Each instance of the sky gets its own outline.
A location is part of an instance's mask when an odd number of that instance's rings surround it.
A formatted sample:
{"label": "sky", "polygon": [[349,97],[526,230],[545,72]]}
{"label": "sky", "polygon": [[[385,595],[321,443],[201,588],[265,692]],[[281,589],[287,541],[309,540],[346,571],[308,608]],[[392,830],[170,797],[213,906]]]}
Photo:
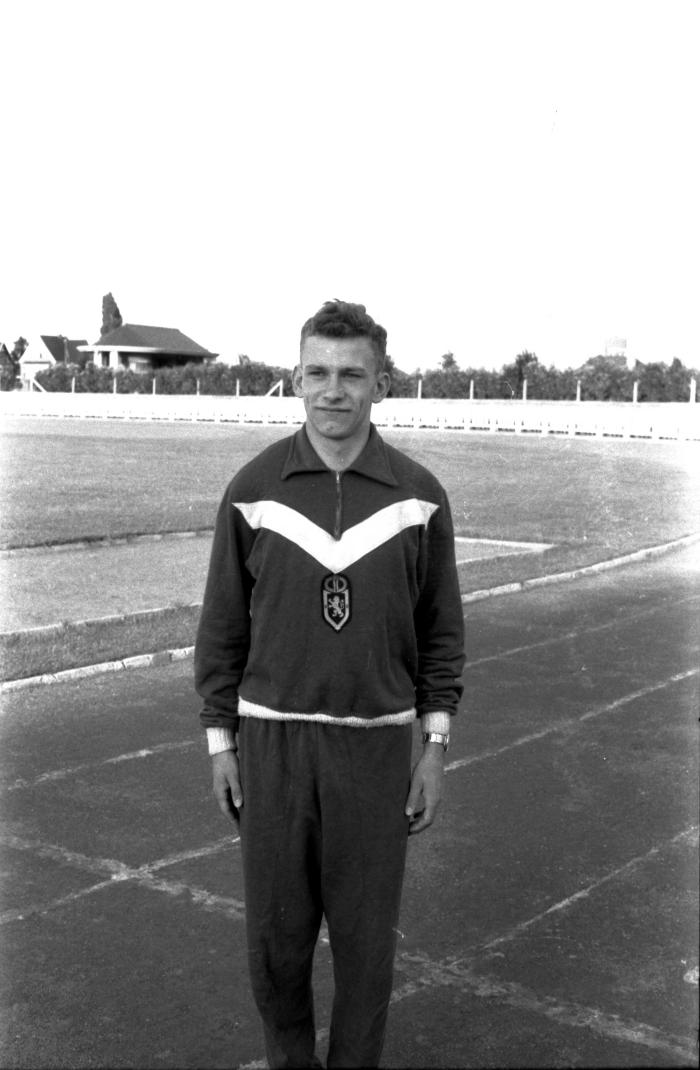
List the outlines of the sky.
{"label": "sky", "polygon": [[700,366],[699,53],[700,5],[694,0],[556,0],[393,0],[278,0],[119,0],[20,0],[0,4],[3,86],[0,110],[0,342],[45,333],[98,340],[103,295],[112,291],[125,322],[175,327],[229,361],[240,355],[290,368],[297,360],[300,325],[329,298],[361,302],[389,334],[388,351],[403,371],[435,367],[448,350],[462,367],[499,368],[527,348],[548,366],[577,367],[615,337],[625,339],[628,357]]}

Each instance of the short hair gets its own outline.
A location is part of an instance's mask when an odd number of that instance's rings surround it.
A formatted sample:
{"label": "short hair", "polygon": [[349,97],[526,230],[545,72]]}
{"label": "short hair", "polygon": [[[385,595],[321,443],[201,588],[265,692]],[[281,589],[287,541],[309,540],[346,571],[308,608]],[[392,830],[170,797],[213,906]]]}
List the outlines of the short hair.
{"label": "short hair", "polygon": [[336,300],[326,301],[316,314],[307,320],[302,327],[300,342],[300,354],[303,348],[306,337],[319,336],[331,338],[367,338],[371,344],[375,355],[377,375],[385,370],[386,360],[387,331],[369,316],[364,305]]}

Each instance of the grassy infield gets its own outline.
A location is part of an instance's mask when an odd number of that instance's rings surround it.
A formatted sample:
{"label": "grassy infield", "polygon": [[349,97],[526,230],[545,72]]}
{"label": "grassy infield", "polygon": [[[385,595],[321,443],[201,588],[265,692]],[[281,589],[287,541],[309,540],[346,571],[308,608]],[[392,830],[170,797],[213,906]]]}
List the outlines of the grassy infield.
{"label": "grassy infield", "polygon": [[[544,554],[501,559],[461,567],[462,587],[468,590],[568,569],[669,541],[700,529],[700,446],[681,443],[454,433],[392,431],[385,437],[433,470],[450,495],[457,535],[554,543],[556,548]],[[289,429],[211,425],[29,420],[7,421],[0,437],[0,547],[5,548],[131,534],[211,528],[224,486],[233,473],[267,444],[289,433]],[[71,653],[73,665],[100,659],[89,648],[95,637],[86,636]],[[160,648],[135,635],[125,645],[150,650]],[[5,678],[38,670],[15,664]],[[150,638],[156,643],[167,643],[151,629]],[[94,616],[101,615],[97,590]],[[66,665],[66,651],[58,659]]]}

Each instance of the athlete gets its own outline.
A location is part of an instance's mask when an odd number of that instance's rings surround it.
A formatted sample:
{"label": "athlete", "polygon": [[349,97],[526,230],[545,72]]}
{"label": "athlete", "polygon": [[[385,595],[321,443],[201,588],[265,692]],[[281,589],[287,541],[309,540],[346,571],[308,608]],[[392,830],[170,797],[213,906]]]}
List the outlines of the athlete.
{"label": "athlete", "polygon": [[[212,757],[214,792],[222,811],[240,826],[250,975],[271,1067],[318,1067],[312,988],[312,960],[322,919],[326,919],[333,958],[335,987],[327,1062],[328,1067],[377,1067],[384,1042],[407,840],[432,825],[439,803],[451,721],[462,693],[463,627],[450,508],[443,488],[429,471],[384,441],[371,423],[371,407],[385,398],[391,385],[386,369],[386,333],[360,305],[337,301],[327,302],[302,328],[299,364],[293,372],[294,393],[304,401],[307,421],[297,433],[270,446],[234,476],[219,508],[195,653],[195,685],[204,702],[201,715]],[[422,731],[422,753],[411,771],[413,726],[418,718]]]}

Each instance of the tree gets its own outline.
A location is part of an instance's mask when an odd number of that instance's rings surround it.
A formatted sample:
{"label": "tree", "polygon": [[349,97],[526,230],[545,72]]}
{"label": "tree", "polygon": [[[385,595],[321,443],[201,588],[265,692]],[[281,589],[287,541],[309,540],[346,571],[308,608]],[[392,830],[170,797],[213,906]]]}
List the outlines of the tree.
{"label": "tree", "polygon": [[20,373],[20,359],[29,344],[25,338],[21,337],[14,344],[12,351],[8,353],[9,361],[3,362],[0,374],[0,389],[5,391],[14,389]]}
{"label": "tree", "polygon": [[690,394],[690,382],[694,377],[697,383],[700,379],[700,372],[696,369],[685,367],[678,357],[674,357],[668,370],[668,392],[667,399],[675,401],[688,401]]}
{"label": "tree", "polygon": [[670,393],[669,368],[664,362],[652,362],[647,364],[637,364],[634,370],[634,375],[638,382],[638,400],[655,402],[672,400]]}
{"label": "tree", "polygon": [[529,369],[538,365],[538,359],[535,353],[527,351],[522,351],[516,356],[515,363],[517,378],[517,388],[521,393],[524,380],[527,378]]}
{"label": "tree", "polygon": [[627,367],[626,359],[621,356],[609,355],[598,355],[588,359],[578,371],[578,376],[581,380],[582,400],[608,400],[619,401],[632,399],[632,387],[634,376]]}
{"label": "tree", "polygon": [[420,373],[416,372],[412,374],[408,374],[397,368],[392,356],[387,353],[386,358],[385,370],[390,376],[391,383],[388,397],[415,397],[417,392],[417,383]]}
{"label": "tree", "polygon": [[103,296],[102,303],[102,322],[100,338],[109,332],[122,326],[123,320],[119,309],[111,292]]}
{"label": "tree", "polygon": [[14,363],[18,364],[20,359],[28,347],[28,341],[21,335],[15,342],[10,355]]}
{"label": "tree", "polygon": [[427,371],[423,379],[423,397],[428,398],[463,398],[468,396],[469,384],[468,376],[459,367],[453,353],[449,352],[441,357],[441,369]]}

